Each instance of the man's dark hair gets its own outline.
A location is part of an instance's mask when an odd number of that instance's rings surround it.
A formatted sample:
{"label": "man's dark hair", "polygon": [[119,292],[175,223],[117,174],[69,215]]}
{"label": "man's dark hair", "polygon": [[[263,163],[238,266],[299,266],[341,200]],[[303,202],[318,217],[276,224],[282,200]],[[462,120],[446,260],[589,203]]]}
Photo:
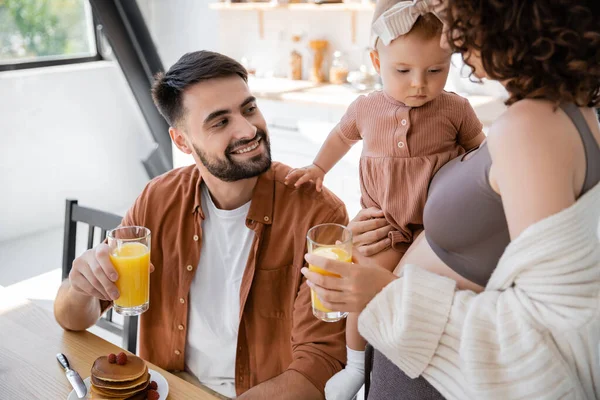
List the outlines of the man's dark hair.
{"label": "man's dark hair", "polygon": [[184,54],[166,73],[157,73],[152,88],[152,95],[154,102],[161,114],[171,126],[176,126],[185,115],[182,96],[185,89],[199,82],[219,78],[238,76],[247,82],[248,78],[246,69],[239,63],[233,59],[219,53],[208,51],[198,51]]}

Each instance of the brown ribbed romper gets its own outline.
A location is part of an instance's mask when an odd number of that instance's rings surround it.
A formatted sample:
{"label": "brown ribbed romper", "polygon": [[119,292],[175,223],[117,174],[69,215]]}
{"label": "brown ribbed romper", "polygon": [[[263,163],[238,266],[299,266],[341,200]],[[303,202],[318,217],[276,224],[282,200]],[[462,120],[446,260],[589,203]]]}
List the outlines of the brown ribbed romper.
{"label": "brown ribbed romper", "polygon": [[381,90],[365,96],[361,96],[350,105],[346,113],[334,130],[346,143],[351,144],[363,139],[363,148],[360,161],[361,204],[364,208],[375,207],[383,210],[386,219],[396,230],[390,233],[393,247],[400,251],[405,251],[413,240],[413,235],[423,229],[423,211],[431,178],[443,165],[464,152],[462,144],[471,141],[482,131],[482,125],[467,100],[453,93],[445,92],[423,106],[415,108],[409,107],[391,97]]}
{"label": "brown ribbed romper", "polygon": [[[486,143],[471,158],[459,157],[446,164],[432,180],[424,213],[425,231],[427,240],[436,254],[451,268],[464,277],[482,286],[486,285],[502,254],[510,242],[508,228],[500,196],[490,187],[488,174],[491,166],[491,158]],[[366,376],[369,377],[372,366],[372,378],[368,389],[368,400],[395,400],[406,399],[433,400],[444,399],[439,392],[421,376],[415,379],[410,379],[395,365],[382,354],[368,345],[366,353]],[[560,106],[572,121],[580,135],[584,146],[586,159],[586,176],[580,197],[600,182],[600,148],[582,114],[573,103]]]}

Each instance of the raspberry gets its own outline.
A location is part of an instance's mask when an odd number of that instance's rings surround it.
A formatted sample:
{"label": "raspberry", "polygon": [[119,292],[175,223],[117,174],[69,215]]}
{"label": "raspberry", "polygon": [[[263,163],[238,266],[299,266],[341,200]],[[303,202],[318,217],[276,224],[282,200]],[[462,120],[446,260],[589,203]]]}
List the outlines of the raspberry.
{"label": "raspberry", "polygon": [[155,381],[151,381],[150,386],[149,384],[149,388],[153,390],[157,390],[158,388],[157,382]]}
{"label": "raspberry", "polygon": [[147,393],[147,400],[158,400],[160,396],[158,392],[156,390],[150,389]]}
{"label": "raspberry", "polygon": [[108,362],[111,364],[115,364],[117,361],[117,356],[114,354],[112,353],[108,355]]}
{"label": "raspberry", "polygon": [[127,355],[123,352],[122,352],[118,354],[117,357],[116,361],[118,365],[125,365],[127,361]]}

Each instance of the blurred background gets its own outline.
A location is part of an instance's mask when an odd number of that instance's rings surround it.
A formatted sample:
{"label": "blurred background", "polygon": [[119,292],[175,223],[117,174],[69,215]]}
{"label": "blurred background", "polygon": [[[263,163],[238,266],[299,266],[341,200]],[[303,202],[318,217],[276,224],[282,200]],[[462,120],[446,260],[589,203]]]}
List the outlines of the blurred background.
{"label": "blurred background", "polygon": [[[66,199],[77,199],[79,204],[122,215],[151,177],[193,161],[171,147],[166,125],[152,105],[149,90],[153,74],[169,68],[184,52],[206,49],[222,52],[242,62],[251,74],[250,86],[269,124],[274,159],[296,167],[310,163],[324,139],[356,96],[381,87],[368,58],[369,29],[374,5],[371,1],[251,2],[220,2],[203,0],[0,0],[0,188],[0,286],[17,292],[49,309],[61,280]],[[503,109],[504,89],[493,83],[472,83],[458,56],[454,61],[447,88],[468,98],[486,127]],[[351,216],[359,210],[358,160],[361,149],[359,144],[327,177],[326,185],[344,200]],[[79,232],[79,253],[85,249],[86,231]]]}

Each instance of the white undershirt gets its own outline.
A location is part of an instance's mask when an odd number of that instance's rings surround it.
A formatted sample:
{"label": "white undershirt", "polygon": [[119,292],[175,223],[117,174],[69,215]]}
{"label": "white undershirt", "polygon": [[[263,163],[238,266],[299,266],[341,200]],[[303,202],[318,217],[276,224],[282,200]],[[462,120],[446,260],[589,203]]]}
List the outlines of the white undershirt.
{"label": "white undershirt", "polygon": [[227,397],[235,397],[235,361],[240,307],[239,302],[240,285],[255,233],[246,227],[246,219],[250,206],[250,202],[235,210],[220,210],[214,204],[206,186],[202,184],[202,204],[205,217],[202,223],[202,246],[199,264],[190,288],[189,305],[188,334],[186,346],[186,368],[197,377],[201,383]]}

